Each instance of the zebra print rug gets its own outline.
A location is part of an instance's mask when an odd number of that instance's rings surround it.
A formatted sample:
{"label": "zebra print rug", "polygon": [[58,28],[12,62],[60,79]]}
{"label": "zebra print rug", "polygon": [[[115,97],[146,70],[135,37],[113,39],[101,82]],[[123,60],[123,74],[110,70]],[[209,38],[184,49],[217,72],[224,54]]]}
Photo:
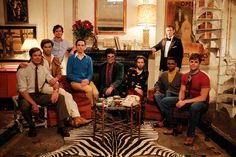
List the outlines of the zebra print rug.
{"label": "zebra print rug", "polygon": [[141,132],[140,139],[138,139],[138,133],[133,133],[132,139],[130,135],[130,132],[118,130],[114,130],[110,132],[104,133],[104,142],[102,142],[102,135],[97,133],[94,139],[91,125],[89,126],[83,127],[76,129],[70,131],[71,136],[66,138],[65,139],[66,143],[67,141],[73,142],[74,143],[60,148],[60,149],[42,155],[39,157],[62,157],[68,155],[82,156],[89,157],[130,157],[143,155],[147,155],[169,157],[183,157],[184,155],[178,153],[172,150],[157,144],[156,142],[158,138],[158,134],[150,125],[146,125],[141,127]]}

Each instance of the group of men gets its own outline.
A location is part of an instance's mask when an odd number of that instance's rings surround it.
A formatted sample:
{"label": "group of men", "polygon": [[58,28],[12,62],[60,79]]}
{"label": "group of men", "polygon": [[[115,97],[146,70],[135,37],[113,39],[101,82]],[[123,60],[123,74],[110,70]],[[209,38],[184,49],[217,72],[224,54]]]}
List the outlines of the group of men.
{"label": "group of men", "polygon": [[154,99],[162,115],[163,119],[153,126],[157,127],[161,127],[166,126],[167,128],[163,133],[167,135],[172,135],[176,126],[176,122],[173,118],[173,108],[177,108],[182,109],[189,110],[190,116],[188,122],[187,137],[184,142],[185,145],[191,145],[194,143],[195,133],[195,129],[199,121],[202,111],[207,110],[209,103],[210,80],[207,74],[200,70],[200,65],[202,60],[200,54],[194,53],[190,55],[189,62],[190,71],[182,75],[179,71],[180,71],[183,55],[183,48],[181,40],[174,36],[175,31],[173,26],[167,26],[166,30],[166,34],[167,38],[162,39],[159,43],[152,48],[154,54],[157,50],[161,50],[160,71],[164,71],[159,77],[159,78],[155,85],[154,84],[155,90]]}
{"label": "group of men", "polygon": [[[53,29],[54,36],[53,40],[46,39],[42,40],[41,45],[43,52],[38,48],[32,48],[29,53],[30,57],[30,62],[20,64],[17,74],[17,85],[19,93],[20,93],[19,100],[20,107],[24,117],[29,125],[28,137],[35,137],[37,134],[35,125],[32,119],[32,114],[38,114],[39,112],[38,105],[43,106],[50,104],[54,104],[57,106],[58,122],[58,132],[63,136],[69,136],[69,133],[64,126],[64,122],[72,118],[72,125],[76,127],[80,126],[82,124],[86,124],[91,121],[81,117],[76,103],[73,99],[72,95],[60,87],[61,71],[61,61],[62,61],[66,51],[70,50],[70,54],[67,65],[67,77],[70,81],[71,87],[75,90],[80,91],[84,91],[92,104],[94,100],[98,99],[99,96],[106,97],[114,95],[120,95],[120,87],[122,83],[124,74],[124,67],[122,63],[116,62],[115,57],[115,50],[111,48],[106,49],[106,53],[107,61],[101,65],[100,82],[99,92],[92,80],[93,76],[93,63],[91,57],[85,54],[86,47],[86,43],[83,39],[79,39],[75,42],[75,46],[71,45],[66,41],[62,39],[63,27],[57,24]],[[142,82],[140,83],[136,79],[131,79],[136,82],[132,82],[133,89],[142,95],[143,95],[141,84],[146,83],[148,75],[145,70],[145,78],[141,77]],[[145,63],[145,59],[143,56],[139,56],[137,60],[139,68],[133,68],[135,72],[137,70],[136,76],[142,75]]]}
{"label": "group of men", "polygon": [[[137,56],[135,60],[136,66],[128,69],[124,74],[124,65],[116,61],[115,56],[115,50],[111,48],[105,49],[106,61],[100,66],[99,73],[99,88],[96,87],[92,80],[93,76],[93,62],[90,56],[85,54],[86,47],[86,43],[83,39],[79,39],[75,42],[75,46],[71,45],[66,41],[62,39],[63,27],[57,24],[53,29],[54,35],[54,40],[44,39],[41,43],[43,54],[39,48],[32,48],[29,53],[30,57],[30,63],[26,65],[22,65],[17,74],[17,81],[18,89],[20,93],[19,100],[22,113],[29,125],[29,130],[28,135],[32,137],[36,136],[35,124],[32,120],[32,113],[39,113],[38,105],[53,104],[57,105],[58,121],[58,132],[63,136],[70,136],[64,125],[64,121],[71,117],[73,118],[73,124],[77,126],[88,123],[92,120],[85,119],[80,116],[78,108],[71,95],[61,88],[59,88],[59,82],[61,75],[61,69],[60,64],[67,50],[70,49],[70,54],[67,64],[67,77],[71,82],[71,86],[74,90],[85,91],[86,95],[89,99],[91,103],[99,97],[107,97],[115,95],[137,94],[142,99],[147,89],[146,83],[148,78],[149,72],[144,68],[146,59],[142,56]],[[183,48],[181,40],[174,36],[174,28],[171,26],[167,26],[166,31],[167,38],[165,38],[152,48],[153,53],[161,49],[160,71],[163,71],[155,85],[156,92],[154,96],[158,107],[160,110],[163,118],[162,122],[157,123],[156,126],[163,127],[163,122],[165,120],[167,128],[164,134],[168,135],[173,134],[173,130],[175,125],[172,115],[173,107],[181,108],[188,107],[190,112],[189,127],[188,125],[187,137],[184,144],[189,145],[193,144],[195,132],[195,128],[199,120],[202,109],[208,107],[210,84],[209,78],[205,73],[200,70],[201,56],[198,54],[191,54],[189,61],[190,71],[185,74],[181,74],[180,71],[183,55]]]}

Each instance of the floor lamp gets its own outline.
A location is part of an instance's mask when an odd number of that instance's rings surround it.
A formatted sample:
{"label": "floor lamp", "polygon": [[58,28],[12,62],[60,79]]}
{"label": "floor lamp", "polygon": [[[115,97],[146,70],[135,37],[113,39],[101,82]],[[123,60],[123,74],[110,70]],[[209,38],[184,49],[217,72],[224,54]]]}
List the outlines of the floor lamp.
{"label": "floor lamp", "polygon": [[144,26],[143,33],[143,42],[142,49],[148,49],[150,48],[149,43],[149,27],[151,26],[155,26],[156,24],[156,5],[152,4],[140,4],[142,5],[138,5],[138,25],[143,26]]}

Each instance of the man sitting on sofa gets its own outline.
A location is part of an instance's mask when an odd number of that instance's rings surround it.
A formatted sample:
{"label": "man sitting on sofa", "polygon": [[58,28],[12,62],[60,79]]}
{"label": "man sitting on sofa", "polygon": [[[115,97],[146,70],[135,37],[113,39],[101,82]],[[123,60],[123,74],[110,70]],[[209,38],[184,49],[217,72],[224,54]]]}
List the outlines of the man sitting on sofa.
{"label": "man sitting on sofa", "polygon": [[100,82],[100,97],[106,97],[116,95],[120,95],[120,91],[118,89],[122,82],[124,74],[124,66],[122,63],[116,62],[115,57],[115,50],[111,48],[109,48],[105,50],[107,61],[101,64],[100,69],[99,77],[100,79],[99,84]]}
{"label": "man sitting on sofa", "polygon": [[20,94],[19,99],[19,104],[22,114],[29,125],[29,129],[28,136],[31,137],[35,137],[37,134],[35,124],[32,119],[32,113],[39,113],[38,105],[43,106],[47,106],[45,105],[54,103],[57,107],[58,123],[58,131],[61,135],[66,137],[70,136],[70,135],[64,126],[64,122],[69,116],[69,114],[66,107],[65,102],[64,96],[58,94],[59,87],[59,83],[57,81],[53,86],[53,90],[52,94],[44,94],[40,92],[46,80],[50,83],[53,79],[53,78],[46,68],[42,64],[42,53],[39,48],[31,48],[29,52],[30,59],[30,63],[26,68],[22,68],[18,70],[16,75],[17,77],[17,88]]}
{"label": "man sitting on sofa", "polygon": [[174,97],[178,98],[178,93],[180,89],[181,81],[182,74],[178,71],[176,70],[177,64],[174,57],[168,57],[167,60],[167,65],[168,71],[163,72],[160,76],[157,82],[155,83],[154,88],[155,92],[154,97],[154,99],[159,110],[162,116],[162,121],[158,122],[159,123],[154,124],[154,127],[163,127],[164,125],[164,110],[162,105],[161,104],[161,100],[165,97]]}

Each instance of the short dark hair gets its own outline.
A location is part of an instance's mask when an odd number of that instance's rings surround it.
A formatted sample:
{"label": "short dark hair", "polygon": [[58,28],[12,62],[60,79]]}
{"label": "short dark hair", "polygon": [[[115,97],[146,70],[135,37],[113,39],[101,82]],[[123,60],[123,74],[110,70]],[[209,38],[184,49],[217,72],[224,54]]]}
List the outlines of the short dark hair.
{"label": "short dark hair", "polygon": [[53,33],[55,33],[55,31],[59,28],[61,28],[62,32],[64,32],[64,30],[62,26],[60,25],[55,25],[53,28]]}
{"label": "short dark hair", "polygon": [[86,41],[84,39],[81,38],[77,39],[75,44],[76,46],[79,41],[83,41],[85,44],[86,46]]}
{"label": "short dark hair", "polygon": [[44,45],[48,43],[51,43],[52,48],[54,45],[54,43],[49,39],[44,39],[42,40],[40,45],[43,50]]}
{"label": "short dark hair", "polygon": [[138,59],[143,59],[145,63],[146,59],[143,55],[138,55],[137,57],[136,55],[135,61],[137,64]]}
{"label": "short dark hair", "polygon": [[167,28],[172,28],[174,31],[175,29],[173,25],[167,25],[166,29]]}
{"label": "short dark hair", "polygon": [[198,60],[200,64],[202,60],[202,55],[198,53],[192,53],[190,56],[189,61],[192,60]]}
{"label": "short dark hair", "polygon": [[114,54],[115,55],[116,54],[116,50],[112,48],[107,48],[105,51],[105,53],[106,57],[108,54]]}
{"label": "short dark hair", "polygon": [[33,53],[34,53],[38,51],[40,51],[42,53],[40,49],[38,47],[34,47],[30,49],[29,52],[29,56],[32,57]]}
{"label": "short dark hair", "polygon": [[173,57],[169,57],[168,56],[167,61],[170,60],[174,60],[176,64],[176,59]]}

